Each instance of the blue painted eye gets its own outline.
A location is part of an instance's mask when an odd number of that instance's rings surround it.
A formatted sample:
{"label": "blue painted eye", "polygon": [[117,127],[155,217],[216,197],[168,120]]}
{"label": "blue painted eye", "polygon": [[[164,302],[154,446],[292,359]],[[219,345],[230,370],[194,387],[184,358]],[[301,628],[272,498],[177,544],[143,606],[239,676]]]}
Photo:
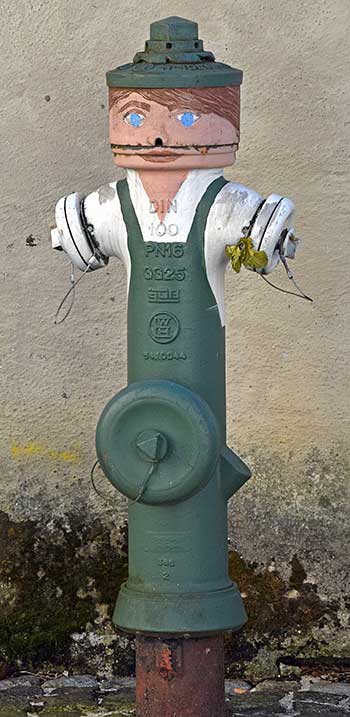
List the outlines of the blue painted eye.
{"label": "blue painted eye", "polygon": [[185,111],[178,115],[177,114],[177,119],[181,122],[184,127],[192,127],[194,124],[199,118],[200,117],[191,111]]}
{"label": "blue painted eye", "polygon": [[131,126],[136,128],[141,126],[142,125],[145,118],[143,117],[145,116],[138,112],[131,112],[124,116],[124,121]]}

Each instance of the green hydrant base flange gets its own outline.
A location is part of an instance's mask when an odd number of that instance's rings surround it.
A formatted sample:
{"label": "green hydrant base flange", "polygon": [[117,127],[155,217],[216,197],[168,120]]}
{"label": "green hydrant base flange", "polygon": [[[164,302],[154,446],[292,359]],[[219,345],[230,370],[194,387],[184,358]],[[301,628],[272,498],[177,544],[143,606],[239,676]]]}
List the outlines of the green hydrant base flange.
{"label": "green hydrant base flange", "polygon": [[161,634],[192,635],[214,633],[229,630],[237,631],[247,622],[247,616],[241,596],[237,587],[234,583],[227,588],[209,593],[169,594],[156,594],[141,592],[131,589],[124,583],[121,588],[113,615],[113,623],[124,631]]}

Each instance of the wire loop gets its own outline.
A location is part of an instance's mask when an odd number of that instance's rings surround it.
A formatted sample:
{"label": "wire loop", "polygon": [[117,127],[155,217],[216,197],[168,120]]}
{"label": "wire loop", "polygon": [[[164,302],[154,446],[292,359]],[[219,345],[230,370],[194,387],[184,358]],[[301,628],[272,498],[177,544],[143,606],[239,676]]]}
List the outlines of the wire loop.
{"label": "wire loop", "polygon": [[[146,477],[141,485],[139,492],[136,498],[130,502],[130,505],[136,504],[140,501],[146,490],[148,483],[156,468],[159,462],[153,462],[150,467],[147,473]],[[101,467],[97,458],[91,469],[90,474],[90,480],[93,488],[96,494],[100,497],[107,502],[111,504],[112,502],[109,497],[104,494],[97,489],[94,476],[97,466]]]}
{"label": "wire loop", "polygon": [[283,288],[276,285],[266,278],[264,274],[260,273],[261,278],[268,284],[273,288],[283,293],[291,295],[308,301],[313,303],[313,299],[304,293],[301,288],[297,284],[284,256],[279,251],[280,259],[286,271],[288,279],[291,280],[293,284],[296,288],[299,293],[287,290]]}
{"label": "wire loop", "polygon": [[[61,301],[55,314],[54,320],[54,324],[57,325],[62,324],[67,318],[71,312],[74,304],[75,298],[75,289],[79,283],[89,270],[92,270],[92,265],[93,261],[96,257],[95,252],[90,259],[86,267],[78,279],[75,280],[74,265],[71,261],[71,266],[70,281],[71,285]],[[72,293],[72,298],[68,308],[62,319],[58,320],[58,317],[66,301]]]}

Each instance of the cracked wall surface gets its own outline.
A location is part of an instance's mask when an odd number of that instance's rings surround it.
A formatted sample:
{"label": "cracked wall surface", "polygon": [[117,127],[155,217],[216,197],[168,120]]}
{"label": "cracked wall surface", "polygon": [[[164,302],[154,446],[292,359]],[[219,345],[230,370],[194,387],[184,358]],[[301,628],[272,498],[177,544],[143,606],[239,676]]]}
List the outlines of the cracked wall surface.
{"label": "cracked wall surface", "polygon": [[[144,44],[151,20],[174,13],[199,21],[200,34],[219,59],[244,69],[241,146],[237,165],[225,175],[268,195],[272,190],[291,197],[297,205],[296,227],[303,240],[294,268],[297,281],[314,299],[313,305],[275,291],[249,272],[226,275],[228,442],[253,467],[253,478],[230,503],[231,572],[243,591],[250,615],[248,626],[235,640],[227,639],[227,669],[255,679],[274,675],[291,662],[300,670],[307,659],[336,664],[349,658],[349,403],[350,310],[348,283],[349,94],[343,75],[350,59],[347,34],[350,18],[349,0],[302,0],[220,1],[214,8],[195,2],[150,2],[143,8],[133,0],[127,5],[86,1],[83,14],[72,1],[25,0],[3,7],[2,79],[0,116],[2,191],[1,201],[0,404],[0,671],[4,675],[22,666],[62,663],[80,670],[88,653],[96,672],[128,674],[133,668],[133,643],[111,629],[110,611],[125,570],[125,501],[96,474],[102,498],[95,493],[88,478],[94,458],[94,425],[108,398],[125,385],[126,279],[118,261],[81,281],[71,317],[59,327],[53,324],[54,313],[69,283],[69,263],[50,248],[49,231],[57,198],[74,189],[88,192],[116,178],[109,150],[104,70],[129,60]],[[276,283],[289,288],[281,269],[273,277]]]}

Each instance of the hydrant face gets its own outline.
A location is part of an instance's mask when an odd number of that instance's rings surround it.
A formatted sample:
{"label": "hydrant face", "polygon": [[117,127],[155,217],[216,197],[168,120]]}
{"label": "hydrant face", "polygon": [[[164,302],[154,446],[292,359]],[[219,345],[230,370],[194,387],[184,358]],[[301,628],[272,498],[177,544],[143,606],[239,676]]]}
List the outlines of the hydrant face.
{"label": "hydrant face", "polygon": [[227,166],[234,163],[239,141],[239,87],[228,87],[214,88],[156,89],[135,90],[114,88],[109,90],[109,104],[110,140],[116,166],[137,169],[160,169],[164,170],[221,167]]}

